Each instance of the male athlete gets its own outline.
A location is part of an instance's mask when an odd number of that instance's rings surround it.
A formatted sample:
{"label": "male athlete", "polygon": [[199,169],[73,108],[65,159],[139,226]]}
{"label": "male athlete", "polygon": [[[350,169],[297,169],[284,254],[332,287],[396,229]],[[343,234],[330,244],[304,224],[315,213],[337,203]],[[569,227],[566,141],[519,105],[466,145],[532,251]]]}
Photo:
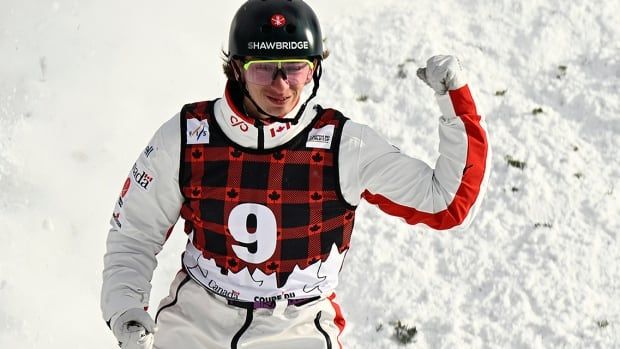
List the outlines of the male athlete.
{"label": "male athlete", "polygon": [[[342,348],[339,337],[346,324],[334,293],[353,230],[356,208],[362,199],[411,224],[422,223],[435,230],[467,226],[480,204],[488,176],[489,157],[488,136],[455,56],[433,56],[417,75],[435,91],[442,116],[439,120],[440,155],[433,167],[402,153],[367,126],[352,121],[337,110],[315,103],[325,56],[321,31],[315,12],[302,0],[247,0],[232,19],[225,69],[228,81],[222,98],[185,105],[172,119],[162,125],[133,166],[114,209],[107,245],[101,303],[103,314],[122,348],[193,349],[245,348],[249,349]],[[188,242],[182,256],[182,270],[178,272],[154,319],[146,312],[156,258],[180,215],[184,219]]]}

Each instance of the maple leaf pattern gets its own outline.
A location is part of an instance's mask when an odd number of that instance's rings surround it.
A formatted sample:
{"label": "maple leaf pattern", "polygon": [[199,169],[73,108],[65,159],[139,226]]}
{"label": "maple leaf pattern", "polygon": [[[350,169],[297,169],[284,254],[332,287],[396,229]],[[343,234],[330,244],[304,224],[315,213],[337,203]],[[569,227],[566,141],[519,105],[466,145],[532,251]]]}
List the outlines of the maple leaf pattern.
{"label": "maple leaf pattern", "polygon": [[272,263],[268,265],[268,269],[272,271],[275,271],[278,267],[279,265],[277,263],[273,262]]}
{"label": "maple leaf pattern", "polygon": [[322,161],[324,158],[321,154],[317,152],[318,153],[315,153],[312,157],[313,161],[317,162],[317,163]]}
{"label": "maple leaf pattern", "polygon": [[279,151],[275,153],[274,152],[273,157],[274,159],[280,161],[278,160],[282,160],[284,158],[284,154],[283,156],[282,152]]}
{"label": "maple leaf pattern", "polygon": [[230,154],[232,157],[237,158],[241,157],[242,153],[242,152],[237,149],[234,149]]}
{"label": "maple leaf pattern", "polygon": [[201,188],[199,187],[194,187],[192,191],[192,195],[193,197],[197,197],[200,196],[201,192]]}
{"label": "maple leaf pattern", "polygon": [[319,192],[315,192],[311,195],[311,199],[315,201],[317,201],[321,199],[322,197],[323,196],[318,193]]}

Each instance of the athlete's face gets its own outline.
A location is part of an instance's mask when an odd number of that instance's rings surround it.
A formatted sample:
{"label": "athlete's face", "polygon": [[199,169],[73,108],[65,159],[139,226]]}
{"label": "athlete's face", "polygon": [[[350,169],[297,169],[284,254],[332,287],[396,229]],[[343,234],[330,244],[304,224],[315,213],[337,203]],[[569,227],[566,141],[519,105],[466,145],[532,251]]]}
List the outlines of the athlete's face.
{"label": "athlete's face", "polygon": [[[262,80],[260,74],[267,75],[269,74],[263,70],[270,68],[265,64],[259,63],[255,63],[240,69],[244,75],[244,80],[249,94],[262,110],[269,114],[276,116],[283,116],[292,111],[299,102],[301,94],[306,84],[312,81],[312,75],[314,71],[314,65],[311,66],[304,63],[294,62],[276,69],[267,79],[263,76]],[[252,115],[261,118],[267,118],[266,115],[260,114],[252,102],[246,96],[244,103],[247,111]]]}

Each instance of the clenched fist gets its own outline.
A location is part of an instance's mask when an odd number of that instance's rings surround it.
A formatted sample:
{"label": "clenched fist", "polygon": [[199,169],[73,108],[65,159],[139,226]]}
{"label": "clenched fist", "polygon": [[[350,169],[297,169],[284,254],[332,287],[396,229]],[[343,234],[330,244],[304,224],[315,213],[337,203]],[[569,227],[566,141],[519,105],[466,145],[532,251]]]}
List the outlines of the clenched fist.
{"label": "clenched fist", "polygon": [[426,67],[417,69],[417,76],[434,90],[437,94],[441,95],[445,94],[449,90],[455,90],[465,85],[462,68],[459,61],[455,56],[445,55],[439,55],[429,58],[427,61]]}
{"label": "clenched fist", "polygon": [[157,326],[148,313],[142,309],[136,308],[128,310],[118,317],[112,326],[113,332],[119,342],[119,346],[123,349],[151,349],[153,346],[153,333],[157,331]]}

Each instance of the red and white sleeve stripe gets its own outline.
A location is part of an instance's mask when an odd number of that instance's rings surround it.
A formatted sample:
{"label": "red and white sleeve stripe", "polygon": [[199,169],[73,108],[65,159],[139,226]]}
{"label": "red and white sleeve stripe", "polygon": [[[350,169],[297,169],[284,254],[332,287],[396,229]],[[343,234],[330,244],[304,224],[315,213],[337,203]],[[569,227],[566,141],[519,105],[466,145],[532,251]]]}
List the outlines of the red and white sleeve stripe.
{"label": "red and white sleeve stripe", "polygon": [[468,85],[443,96],[438,96],[438,102],[443,115],[440,121],[439,133],[440,137],[439,156],[434,168],[421,161],[407,156],[377,140],[378,135],[366,129],[360,137],[359,172],[358,187],[363,192],[362,197],[388,214],[403,218],[409,224],[421,223],[438,230],[468,226],[476,212],[486,189],[486,183],[489,175],[490,149],[484,120],[478,113]]}

